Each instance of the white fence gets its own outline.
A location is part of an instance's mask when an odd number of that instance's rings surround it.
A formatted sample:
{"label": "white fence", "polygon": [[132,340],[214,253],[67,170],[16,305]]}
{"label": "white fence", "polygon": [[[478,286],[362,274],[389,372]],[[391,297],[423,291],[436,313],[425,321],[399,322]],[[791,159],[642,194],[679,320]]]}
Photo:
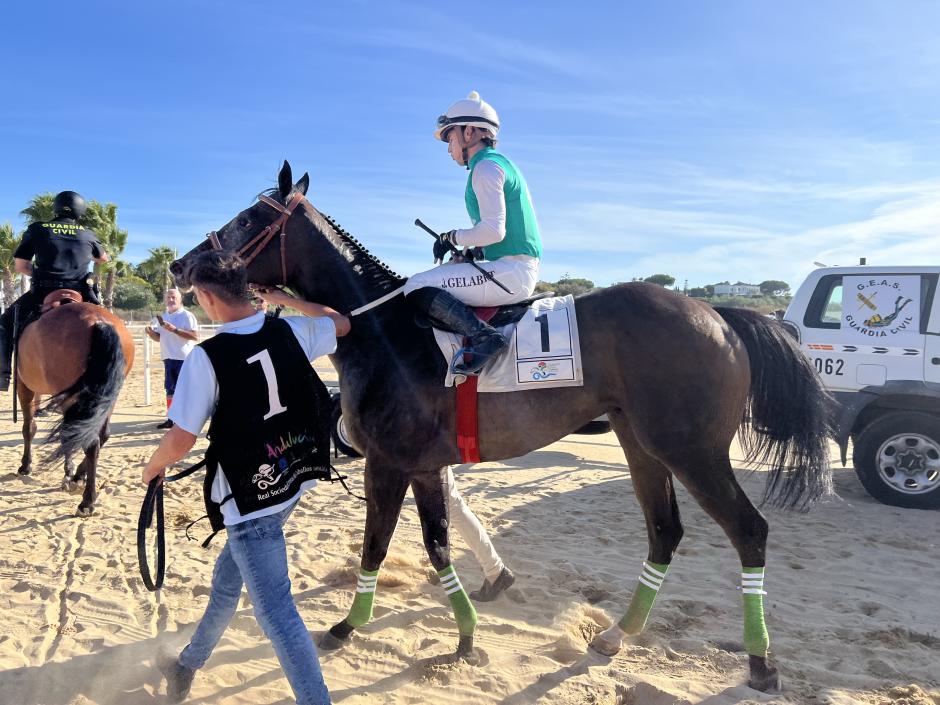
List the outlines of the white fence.
{"label": "white fence", "polygon": [[[143,354],[144,396],[143,405],[149,407],[152,403],[152,376],[154,349],[159,349],[159,343],[152,341],[145,331],[146,324],[140,323],[131,323],[126,326],[136,341],[141,339]],[[201,339],[212,336],[219,327],[218,325],[198,325],[198,331]]]}

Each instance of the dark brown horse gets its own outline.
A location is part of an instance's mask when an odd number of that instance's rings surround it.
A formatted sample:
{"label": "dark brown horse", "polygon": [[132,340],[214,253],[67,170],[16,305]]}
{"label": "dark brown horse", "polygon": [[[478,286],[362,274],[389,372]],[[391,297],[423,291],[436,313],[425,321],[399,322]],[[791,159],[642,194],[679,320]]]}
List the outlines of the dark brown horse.
{"label": "dark brown horse", "polygon": [[[63,303],[61,294],[55,292],[46,299],[58,302],[23,330],[17,346],[17,395],[23,410],[24,452],[18,474],[27,475],[31,472],[31,445],[37,429],[34,416],[39,395],[52,395],[50,406],[63,414],[52,430],[47,441],[58,444],[42,463],[48,465],[58,460],[64,460],[66,469],[62,487],[71,491],[77,489],[84,479],[83,498],[76,511],[76,516],[90,516],[94,511],[97,460],[100,449],[108,438],[109,419],[125,378],[131,368],[134,357],[133,339],[121,320],[103,307],[88,303],[71,301]],[[76,472],[72,471],[71,455],[80,451],[84,452],[84,457]]]}
{"label": "dark brown horse", "polygon": [[[770,464],[765,500],[776,506],[805,508],[832,486],[827,459],[827,397],[812,367],[777,322],[750,312],[732,309],[718,310],[655,285],[639,283],[614,286],[576,298],[584,372],[584,387],[480,395],[479,437],[483,462],[520,456],[553,442],[606,412],[628,459],[634,490],[647,521],[650,563],[668,566],[683,534],[672,480],[677,478],[727,534],[747,570],[764,567],[768,523],[738,485],[729,458],[729,446],[740,428],[750,442],[750,457]],[[411,486],[422,522],[425,548],[438,571],[449,571],[448,512],[442,467],[460,462],[455,436],[455,391],[443,385],[446,364],[429,331],[415,326],[413,311],[401,296],[354,318],[351,333],[340,340],[333,361],[339,370],[343,411],[353,443],[366,457],[367,515],[361,562],[366,590],[359,589],[349,618],[331,628],[320,647],[336,648],[372,614],[356,608],[385,557],[407,488]],[[264,285],[286,284],[304,298],[349,312],[398,288],[404,282],[306,199],[307,175],[294,184],[286,161],[275,188],[264,200],[249,207],[171,267],[181,286],[188,286],[186,263],[194,254],[213,246],[240,251],[249,261],[249,280]],[[777,670],[769,664],[762,609],[750,610],[744,602],[751,685],[767,691],[778,686]],[[476,617],[472,607],[454,607],[461,633],[457,654],[470,653]],[[599,646],[608,653],[620,647],[619,637]]]}

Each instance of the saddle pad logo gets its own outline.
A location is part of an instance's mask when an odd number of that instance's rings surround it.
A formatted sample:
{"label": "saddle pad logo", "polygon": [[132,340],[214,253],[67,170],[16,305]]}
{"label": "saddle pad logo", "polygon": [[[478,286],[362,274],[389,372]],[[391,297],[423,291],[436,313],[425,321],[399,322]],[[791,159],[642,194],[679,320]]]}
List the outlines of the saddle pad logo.
{"label": "saddle pad logo", "polygon": [[574,380],[574,367],[572,358],[564,358],[564,359],[517,362],[517,377],[520,384],[545,382],[551,381]]}
{"label": "saddle pad logo", "polygon": [[871,277],[845,277],[843,284],[842,328],[868,338],[900,338],[919,334],[919,320],[920,276],[875,276]]}

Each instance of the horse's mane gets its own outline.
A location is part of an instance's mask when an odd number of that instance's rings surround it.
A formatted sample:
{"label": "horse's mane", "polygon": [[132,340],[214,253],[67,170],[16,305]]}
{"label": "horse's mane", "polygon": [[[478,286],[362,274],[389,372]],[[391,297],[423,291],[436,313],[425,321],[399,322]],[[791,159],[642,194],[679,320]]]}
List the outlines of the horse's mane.
{"label": "horse's mane", "polygon": [[[386,264],[374,255],[356,238],[343,228],[330,216],[320,211],[307,200],[314,225],[320,231],[352,266],[353,270],[362,277],[367,284],[383,290],[390,290],[401,285],[405,279],[399,275]],[[273,198],[281,197],[277,187],[266,190],[262,193]],[[294,192],[293,190],[286,200],[290,199]]]}

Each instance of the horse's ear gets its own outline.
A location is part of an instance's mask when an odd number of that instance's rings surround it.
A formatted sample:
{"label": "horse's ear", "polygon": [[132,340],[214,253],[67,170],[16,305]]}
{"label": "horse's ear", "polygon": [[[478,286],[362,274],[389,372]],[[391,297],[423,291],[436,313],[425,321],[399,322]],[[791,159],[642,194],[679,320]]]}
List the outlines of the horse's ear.
{"label": "horse's ear", "polygon": [[299,191],[304,195],[306,195],[309,187],[309,174],[305,172],[303,176],[299,180],[295,186],[295,189]]}
{"label": "horse's ear", "polygon": [[279,193],[282,199],[286,199],[289,195],[291,191],[293,183],[292,178],[292,171],[289,162],[285,160],[278,176],[278,183]]}

